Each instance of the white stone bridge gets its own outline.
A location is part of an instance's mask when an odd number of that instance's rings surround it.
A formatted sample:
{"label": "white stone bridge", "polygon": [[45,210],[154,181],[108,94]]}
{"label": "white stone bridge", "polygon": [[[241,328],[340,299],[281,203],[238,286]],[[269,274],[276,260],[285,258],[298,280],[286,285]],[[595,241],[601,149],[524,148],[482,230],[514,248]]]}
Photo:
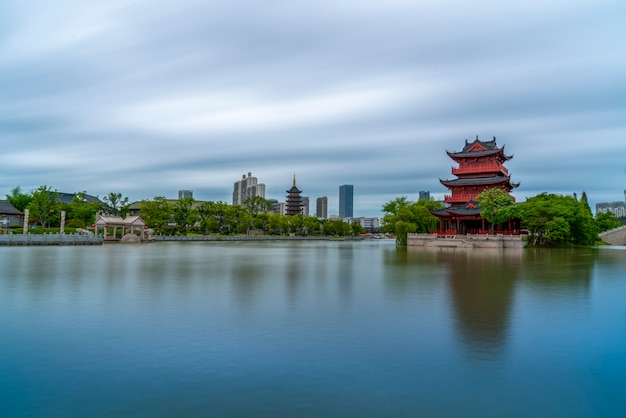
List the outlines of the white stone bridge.
{"label": "white stone bridge", "polygon": [[615,245],[626,245],[626,225],[619,227],[599,234],[599,238],[604,242],[608,244]]}

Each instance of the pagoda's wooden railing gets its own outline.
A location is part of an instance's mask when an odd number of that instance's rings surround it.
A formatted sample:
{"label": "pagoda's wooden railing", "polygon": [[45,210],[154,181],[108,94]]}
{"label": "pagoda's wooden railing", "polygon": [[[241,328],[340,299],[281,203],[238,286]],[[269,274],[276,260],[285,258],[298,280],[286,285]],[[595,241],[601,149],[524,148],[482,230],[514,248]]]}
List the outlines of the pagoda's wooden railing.
{"label": "pagoda's wooden railing", "polygon": [[477,229],[468,229],[465,234],[461,234],[456,230],[436,230],[429,233],[436,234],[440,237],[455,237],[458,235],[508,235],[521,235],[521,230],[505,231],[496,231]]}
{"label": "pagoda's wooden railing", "polygon": [[486,172],[493,171],[502,171],[505,175],[509,175],[508,169],[500,164],[496,163],[489,164],[483,164],[461,165],[458,167],[452,167],[452,175],[467,174],[473,174]]}
{"label": "pagoda's wooden railing", "polygon": [[448,195],[444,195],[444,201],[447,202],[457,202],[464,203],[469,201],[473,199],[476,195],[467,193],[456,193],[458,194]]}

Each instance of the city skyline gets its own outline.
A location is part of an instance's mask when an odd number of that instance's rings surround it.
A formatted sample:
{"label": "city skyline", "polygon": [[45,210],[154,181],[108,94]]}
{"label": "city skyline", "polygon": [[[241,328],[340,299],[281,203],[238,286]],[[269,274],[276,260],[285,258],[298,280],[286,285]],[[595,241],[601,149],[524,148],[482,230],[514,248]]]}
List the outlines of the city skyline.
{"label": "city skyline", "polygon": [[438,180],[452,178],[447,151],[458,151],[465,140],[496,138],[514,158],[508,167],[519,187],[512,193],[518,202],[542,192],[580,195],[585,190],[590,203],[621,201],[626,184],[626,119],[626,59],[622,50],[626,4],[618,1],[501,3],[429,2],[394,0],[380,4],[320,1],[312,4],[293,4],[276,0],[265,2],[141,2],[122,0],[93,4],[72,0],[33,3],[8,0],[0,17],[0,140],[0,193],[3,197],[18,185],[27,193],[44,184],[67,193],[84,191],[97,197],[116,191],[134,201],[161,196],[175,198],[178,190],[193,190],[194,199],[232,202],[233,182],[251,169],[267,186],[266,198],[282,200],[294,172],[300,188],[311,199],[326,195],[331,213],[338,209],[337,186],[352,183],[359,192],[354,198],[355,216],[380,216],[383,204],[402,195],[416,201],[423,190],[439,201],[447,191]]}

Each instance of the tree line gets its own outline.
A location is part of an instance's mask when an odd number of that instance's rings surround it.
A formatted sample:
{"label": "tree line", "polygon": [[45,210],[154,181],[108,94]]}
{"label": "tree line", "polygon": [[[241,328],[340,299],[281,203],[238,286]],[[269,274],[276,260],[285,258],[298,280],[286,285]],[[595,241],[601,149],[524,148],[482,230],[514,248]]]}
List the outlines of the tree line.
{"label": "tree line", "polygon": [[17,209],[23,213],[27,208],[29,212],[29,225],[45,228],[60,227],[61,212],[66,211],[66,227],[83,228],[90,227],[95,220],[96,213],[101,212],[113,215],[125,215],[128,211],[128,198],[119,193],[112,192],[105,196],[102,201],[87,199],[88,194],[84,191],[75,193],[69,203],[60,203],[59,192],[46,185],[43,185],[29,193],[24,193],[19,186],[12,189],[10,194],[6,195],[6,199]]}
{"label": "tree line", "polygon": [[[597,243],[599,233],[623,225],[612,213],[599,213],[594,217],[588,202],[587,194],[583,192],[579,200],[575,194],[571,196],[545,193],[532,197],[521,203],[514,203],[512,197],[501,189],[494,188],[483,191],[476,199],[481,209],[481,216],[489,222],[493,231],[496,226],[505,224],[511,219],[518,219],[522,227],[528,231],[528,245],[541,246],[592,245]],[[396,233],[398,245],[406,245],[407,233],[427,233],[437,230],[438,220],[431,212],[443,208],[443,204],[432,199],[413,202],[404,197],[399,197],[383,205],[382,232]]]}
{"label": "tree line", "polygon": [[160,195],[151,200],[142,200],[140,207],[141,218],[158,234],[169,233],[184,235],[191,233],[207,235],[212,234],[241,234],[280,235],[291,234],[309,236],[321,235],[328,236],[346,236],[362,234],[365,230],[360,223],[356,222],[349,224],[340,219],[325,219],[321,220],[316,217],[300,214],[288,216],[272,212],[272,202],[257,196],[251,197],[245,200],[242,205],[233,205],[220,201],[215,202],[211,201],[199,202],[190,197],[181,199],[171,202]]}
{"label": "tree line", "polygon": [[[362,234],[366,231],[359,222],[347,223],[340,219],[320,219],[302,214],[290,216],[273,213],[271,202],[258,196],[248,198],[243,205],[233,205],[220,201],[197,201],[190,197],[171,201],[162,196],[157,196],[149,200],[142,200],[139,205],[140,215],[147,225],[158,234],[176,234],[180,235],[195,234],[248,234],[281,235],[289,234],[302,235],[346,236]],[[87,192],[77,192],[69,203],[60,203],[59,192],[44,184],[28,194],[23,192],[17,186],[5,197],[20,211],[29,210],[29,224],[47,228],[60,227],[61,210],[66,212],[66,227],[90,228],[94,222],[97,212],[124,217],[129,211],[129,200],[120,193],[111,192],[103,198],[103,202],[86,200]]]}

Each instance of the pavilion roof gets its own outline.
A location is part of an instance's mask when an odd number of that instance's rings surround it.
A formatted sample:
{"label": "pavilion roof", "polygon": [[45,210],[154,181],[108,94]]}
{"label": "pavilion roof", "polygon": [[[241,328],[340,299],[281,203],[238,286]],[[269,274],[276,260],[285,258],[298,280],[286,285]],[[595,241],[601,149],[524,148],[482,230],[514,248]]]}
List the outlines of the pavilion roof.
{"label": "pavilion roof", "polygon": [[454,159],[459,158],[461,159],[466,158],[472,158],[493,155],[499,155],[503,161],[511,160],[512,156],[508,156],[504,154],[504,147],[498,147],[495,137],[490,141],[480,141],[477,136],[473,142],[466,141],[462,151],[458,152],[452,152],[446,151],[449,156]]}
{"label": "pavilion roof", "polygon": [[98,214],[96,218],[95,224],[99,225],[120,226],[144,226],[145,222],[138,216],[128,216],[125,218],[118,216],[102,215]]}
{"label": "pavilion roof", "polygon": [[5,215],[19,215],[22,213],[8,200],[0,200],[0,214]]}
{"label": "pavilion roof", "polygon": [[483,185],[500,184],[505,183],[509,185],[513,188],[519,187],[519,183],[511,183],[510,176],[489,176],[487,177],[459,178],[450,180],[444,180],[440,179],[440,183],[446,186],[454,186],[477,185]]}
{"label": "pavilion roof", "polygon": [[474,217],[480,215],[481,210],[477,202],[472,199],[464,204],[450,207],[435,211],[431,211],[432,214],[439,217],[443,217],[455,215],[460,216],[470,216]]}

